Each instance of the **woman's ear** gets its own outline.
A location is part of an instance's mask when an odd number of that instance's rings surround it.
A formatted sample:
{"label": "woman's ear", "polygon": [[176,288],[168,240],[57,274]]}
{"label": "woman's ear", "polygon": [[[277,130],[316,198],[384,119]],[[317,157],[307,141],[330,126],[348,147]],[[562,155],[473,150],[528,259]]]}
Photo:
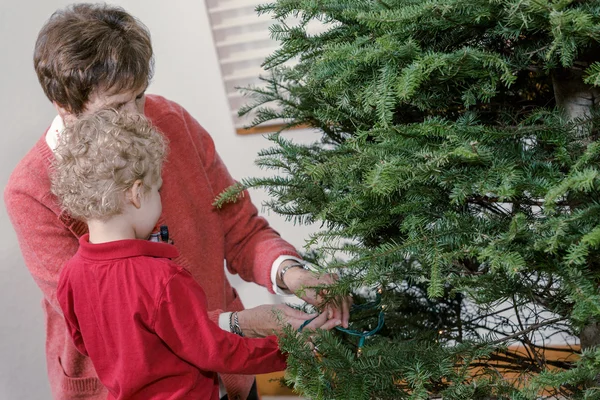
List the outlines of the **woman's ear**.
{"label": "woman's ear", "polygon": [[137,179],[134,183],[132,187],[128,190],[126,194],[127,198],[134,206],[135,207],[139,209],[141,206],[142,199],[143,195],[142,190],[143,192],[143,184],[142,180]]}

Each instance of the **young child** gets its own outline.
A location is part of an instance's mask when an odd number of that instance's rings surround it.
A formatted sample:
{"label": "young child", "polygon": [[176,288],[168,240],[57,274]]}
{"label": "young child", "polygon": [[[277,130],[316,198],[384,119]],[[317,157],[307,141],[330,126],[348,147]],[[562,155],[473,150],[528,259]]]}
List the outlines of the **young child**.
{"label": "young child", "polygon": [[275,336],[259,339],[249,339],[224,331],[208,318],[206,297],[202,289],[186,270],[172,261],[179,253],[172,244],[147,241],[161,214],[161,169],[167,147],[162,135],[141,115],[105,110],[83,117],[65,129],[60,138],[52,179],[52,190],[67,214],[88,224],[89,233],[81,237],[79,250],[62,270],[57,290],[57,297],[64,314],[68,330],[78,351],[90,357],[101,381],[108,389],[110,399],[219,399],[218,373],[259,374],[286,369],[285,358],[279,350]]}

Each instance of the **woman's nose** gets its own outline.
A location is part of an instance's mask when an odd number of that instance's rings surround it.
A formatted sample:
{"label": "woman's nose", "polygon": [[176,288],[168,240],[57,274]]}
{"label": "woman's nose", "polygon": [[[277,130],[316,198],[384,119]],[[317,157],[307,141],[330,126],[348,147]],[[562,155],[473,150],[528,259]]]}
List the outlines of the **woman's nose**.
{"label": "woman's nose", "polygon": [[122,110],[129,113],[139,113],[139,111],[137,107],[135,102],[131,101],[133,102],[129,102],[122,106]]}

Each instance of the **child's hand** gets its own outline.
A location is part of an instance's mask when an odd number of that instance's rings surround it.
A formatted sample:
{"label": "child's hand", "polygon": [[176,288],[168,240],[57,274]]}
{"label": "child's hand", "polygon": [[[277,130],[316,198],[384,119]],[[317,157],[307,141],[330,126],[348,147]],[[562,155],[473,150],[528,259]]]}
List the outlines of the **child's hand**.
{"label": "child's hand", "polygon": [[238,312],[238,319],[240,327],[245,337],[264,337],[281,332],[284,324],[288,324],[297,330],[307,320],[314,319],[309,323],[302,330],[311,330],[320,329],[329,330],[342,323],[339,319],[328,319],[327,313],[318,314],[316,313],[309,314],[283,304],[276,305],[263,305]]}

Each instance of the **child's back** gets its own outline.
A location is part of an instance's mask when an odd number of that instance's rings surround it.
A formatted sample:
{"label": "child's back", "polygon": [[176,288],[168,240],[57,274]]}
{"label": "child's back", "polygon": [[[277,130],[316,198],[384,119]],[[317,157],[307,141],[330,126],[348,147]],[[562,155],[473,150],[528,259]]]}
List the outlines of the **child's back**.
{"label": "child's back", "polygon": [[57,294],[72,336],[78,349],[92,359],[99,377],[114,398],[141,399],[219,399],[216,372],[249,374],[270,372],[285,369],[285,359],[278,350],[276,338],[258,339],[247,339],[225,332],[207,318],[205,294],[188,272],[169,260],[179,254],[173,245],[133,239],[91,245],[86,234],[81,238],[79,251],[63,270]]}
{"label": "child's back", "polygon": [[78,350],[89,356],[100,379],[114,399],[219,399],[218,373],[251,374],[271,372],[285,369],[285,358],[278,349],[275,336],[262,339],[249,339],[224,331],[208,318],[206,297],[202,289],[187,271],[172,261],[179,254],[173,245],[146,240],[159,219],[162,209],[160,195],[161,181],[160,172],[167,146],[160,135],[142,115],[129,115],[112,111],[102,111],[90,116],[86,116],[63,132],[56,155],[53,189],[66,212],[87,222],[90,233],[81,237],[78,253],[64,266],[57,288],[57,297],[64,314],[69,332]]}

